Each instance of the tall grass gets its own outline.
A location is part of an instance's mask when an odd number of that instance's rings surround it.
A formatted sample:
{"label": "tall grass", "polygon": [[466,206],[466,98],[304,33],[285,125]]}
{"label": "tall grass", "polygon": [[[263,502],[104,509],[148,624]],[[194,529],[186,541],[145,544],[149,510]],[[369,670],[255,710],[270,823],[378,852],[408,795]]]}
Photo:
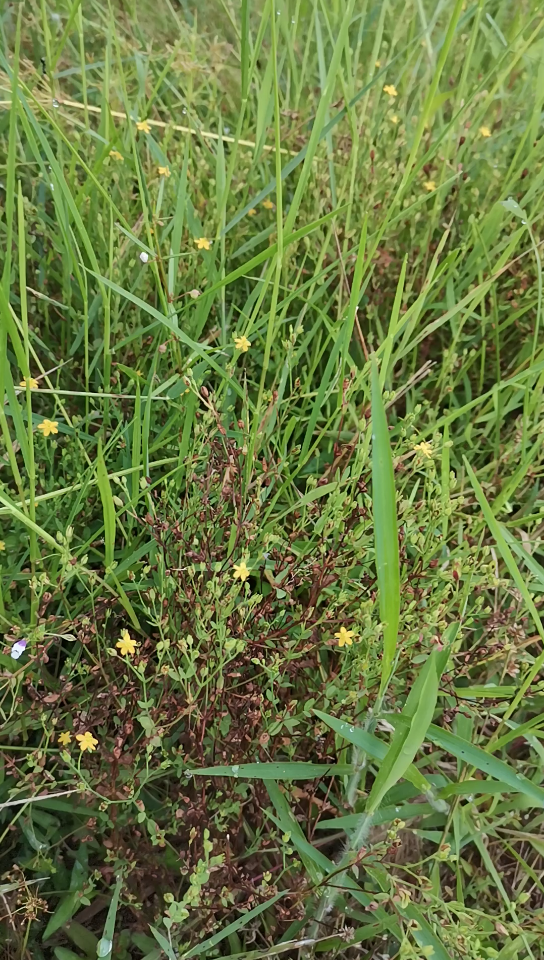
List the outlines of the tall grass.
{"label": "tall grass", "polygon": [[2,9],[1,77],[0,510],[2,772],[0,802],[5,957],[131,960],[201,956],[352,955],[513,960],[539,956],[542,903],[542,537],[542,314],[541,217],[544,18],[539,4],[506,0],[387,2],[336,0],[130,4],[31,1]]}

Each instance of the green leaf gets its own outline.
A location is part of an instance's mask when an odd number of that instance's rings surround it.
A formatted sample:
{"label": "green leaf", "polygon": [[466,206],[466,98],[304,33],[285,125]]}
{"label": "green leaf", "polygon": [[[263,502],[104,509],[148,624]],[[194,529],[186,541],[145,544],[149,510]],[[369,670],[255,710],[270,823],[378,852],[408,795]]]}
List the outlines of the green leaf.
{"label": "green leaf", "polygon": [[372,815],[379,807],[384,796],[393,785],[404,776],[424,740],[435,709],[438,691],[438,678],[436,666],[436,653],[434,650],[425,663],[416,681],[413,685],[404,710],[404,716],[411,718],[410,726],[399,725],[396,729],[386,756],[375,779],[367,804],[367,812]]}
{"label": "green leaf", "polygon": [[[397,818],[405,820],[415,817],[428,816],[436,812],[429,803],[415,803],[383,807],[373,816],[373,826],[391,822]],[[359,827],[362,817],[367,815],[357,813],[326,820],[318,821],[315,830],[353,830]]]}
{"label": "green leaf", "polygon": [[[279,788],[276,782],[268,779],[264,784],[278,816],[272,819],[279,826],[283,833],[292,835],[290,841],[297,851],[310,877],[313,884],[317,884],[321,881],[323,872],[328,872],[328,865],[327,858],[313,847],[305,837],[301,828],[290,808],[286,798]],[[267,816],[272,817],[271,812],[267,811]]]}
{"label": "green leaf", "polygon": [[388,681],[395,656],[400,612],[400,588],[399,555],[394,474],[387,422],[381,393],[378,369],[374,359],[372,365],[372,484],[374,531],[379,599],[380,617],[384,625],[384,645],[381,684],[382,690]]}
{"label": "green leaf", "polygon": [[197,956],[204,952],[212,949],[225,938],[245,927],[248,923],[267,909],[275,904],[278,900],[287,895],[290,891],[281,891],[266,902],[262,903],[250,911],[245,913],[236,920],[211,937],[191,949],[188,953],[184,954],[184,960],[188,960],[192,957]]}
{"label": "green leaf", "polygon": [[[383,761],[388,751],[388,745],[373,735],[349,722],[335,718],[315,708],[314,713],[337,733],[375,759]],[[414,765],[410,765],[405,772],[405,778],[414,785],[419,792],[424,793],[431,791],[433,787],[420,771]]]}
{"label": "green leaf", "polygon": [[514,697],[518,688],[514,686],[505,686],[489,684],[490,685],[475,685],[467,687],[455,687],[455,695],[460,698],[465,699],[477,699],[484,698],[497,699],[504,698],[508,699]]}
{"label": "green leaf", "polygon": [[105,560],[105,564],[106,568],[111,567],[114,561],[115,531],[116,526],[115,509],[110,483],[105,463],[101,441],[99,439],[97,453],[97,482],[102,503],[104,526]]}
{"label": "green leaf", "polygon": [[509,765],[488,753],[479,747],[435,725],[431,725],[428,730],[427,736],[431,741],[457,758],[502,782],[517,793],[521,793],[533,800],[537,806],[544,806],[544,789],[531,781],[521,774],[517,774]]}
{"label": "green leaf", "polygon": [[154,927],[150,925],[149,929],[159,944],[169,960],[179,960],[175,953],[168,940],[165,936]]}
{"label": "green leaf", "polygon": [[61,900],[48,922],[42,938],[44,942],[50,938],[54,933],[70,920],[77,909],[80,901],[80,894],[76,891],[65,895]]}
{"label": "green leaf", "polygon": [[349,764],[317,764],[309,762],[288,762],[284,763],[251,763],[236,765],[210,767],[184,770],[186,774],[194,776],[233,776],[240,779],[285,780],[292,780],[296,779],[309,780],[335,775],[345,776],[353,773],[353,766]]}
{"label": "green leaf", "polygon": [[123,884],[123,876],[117,877],[117,880],[112,899],[109,906],[102,937],[98,943],[96,949],[97,957],[103,960],[111,960],[116,919],[120,895]]}

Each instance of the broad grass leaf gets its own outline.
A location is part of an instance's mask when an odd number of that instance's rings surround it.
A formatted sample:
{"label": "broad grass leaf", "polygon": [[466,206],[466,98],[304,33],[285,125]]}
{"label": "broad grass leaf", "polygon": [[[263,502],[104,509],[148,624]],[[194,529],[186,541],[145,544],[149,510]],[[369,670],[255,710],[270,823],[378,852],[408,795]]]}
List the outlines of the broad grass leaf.
{"label": "broad grass leaf", "polygon": [[425,738],[429,726],[432,720],[437,700],[439,680],[436,667],[436,655],[434,651],[429,657],[412,688],[405,707],[404,715],[411,718],[410,727],[398,726],[393,735],[389,749],[376,777],[367,803],[367,812],[372,815],[379,807],[387,791],[404,776]]}
{"label": "broad grass leaf", "polygon": [[[375,736],[350,722],[335,718],[321,711],[314,709],[314,713],[337,733],[362,750],[372,758],[381,761],[385,760],[388,750],[388,745]],[[413,784],[419,792],[426,793],[432,789],[432,785],[412,763],[405,772],[405,778]]]}
{"label": "broad grass leaf", "polygon": [[190,769],[186,769],[186,774],[193,776],[233,776],[240,779],[285,780],[299,779],[308,780],[335,775],[341,776],[353,774],[353,766],[349,764],[317,764],[309,762],[290,762],[282,763],[250,763]]}
{"label": "broad grass leaf", "polygon": [[518,774],[506,763],[475,745],[435,725],[430,725],[426,736],[435,744],[462,761],[478,769],[501,782],[517,793],[521,793],[533,800],[537,806],[544,806],[544,789],[528,779],[523,774]]}

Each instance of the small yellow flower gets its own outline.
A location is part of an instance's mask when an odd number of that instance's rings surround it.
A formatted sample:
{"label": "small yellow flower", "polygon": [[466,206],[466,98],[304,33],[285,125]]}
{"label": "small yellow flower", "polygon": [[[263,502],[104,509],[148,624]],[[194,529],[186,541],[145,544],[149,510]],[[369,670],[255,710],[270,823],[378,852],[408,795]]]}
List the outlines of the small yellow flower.
{"label": "small yellow flower", "polygon": [[79,745],[81,752],[85,752],[87,750],[90,752],[94,752],[98,744],[98,740],[88,731],[83,734],[76,735],[76,739],[79,743]]}
{"label": "small yellow flower", "polygon": [[152,131],[147,120],[146,120],[136,122],[136,126],[138,131],[148,134]]}
{"label": "small yellow flower", "polygon": [[265,209],[271,210],[275,207],[273,203],[270,199],[265,199],[262,204]]}
{"label": "small yellow flower", "polygon": [[479,128],[479,132],[482,137],[487,138],[491,137],[492,135],[491,131],[488,126],[484,125]]}
{"label": "small yellow flower", "polygon": [[248,579],[250,575],[250,571],[247,565],[245,560],[242,560],[240,564],[234,564],[234,579],[240,579],[242,583]]}
{"label": "small yellow flower", "polygon": [[124,629],[122,631],[120,640],[116,643],[116,647],[119,649],[122,656],[128,655],[132,657],[136,651],[137,643],[129,634],[128,630]]}
{"label": "small yellow flower", "polygon": [[38,425],[38,429],[41,430],[44,437],[48,437],[52,434],[54,435],[58,433],[58,422],[50,420],[46,418]]}
{"label": "small yellow flower", "polygon": [[375,67],[379,69],[381,66],[381,60],[377,59],[375,62]]}
{"label": "small yellow flower", "polygon": [[27,377],[22,378],[24,379],[19,383],[19,387],[26,388],[28,381],[28,385],[31,390],[35,390],[39,388],[39,384],[38,380],[31,376]]}
{"label": "small yellow flower", "polygon": [[384,92],[391,97],[396,97],[399,95],[395,86],[391,84],[386,84],[383,88]]}
{"label": "small yellow flower", "polygon": [[5,541],[1,540],[0,541],[0,552],[4,552],[6,548]]}
{"label": "small yellow flower", "polygon": [[399,117],[395,114],[392,114],[390,118],[391,122],[396,125],[399,121]]}
{"label": "small yellow flower", "polygon": [[431,443],[427,441],[423,441],[413,447],[414,451],[418,451],[425,457],[429,459],[432,458],[433,449]]}
{"label": "small yellow flower", "polygon": [[248,338],[244,335],[234,338],[234,342],[237,349],[244,353],[248,351],[251,345],[251,343]]}
{"label": "small yellow flower", "polygon": [[335,634],[335,638],[338,642],[338,647],[351,646],[353,643],[354,631],[348,630],[343,626],[342,626],[339,631]]}
{"label": "small yellow flower", "polygon": [[68,745],[71,741],[71,734],[68,730],[63,732],[58,735],[58,741],[60,745],[64,747]]}
{"label": "small yellow flower", "polygon": [[109,151],[109,156],[113,159],[119,162],[124,160],[122,159],[124,159],[122,154],[117,150],[113,149]]}
{"label": "small yellow flower", "polygon": [[158,172],[160,176],[165,176],[163,177],[168,178],[171,176],[171,172],[168,166],[168,165],[164,166],[158,166]]}
{"label": "small yellow flower", "polygon": [[255,208],[251,208],[248,212],[248,216],[250,216],[252,217],[256,215],[257,211]]}
{"label": "small yellow flower", "polygon": [[436,184],[434,180],[429,180],[425,182],[424,181],[423,187],[429,192],[433,192],[436,188]]}
{"label": "small yellow flower", "polygon": [[195,238],[194,242],[199,250],[211,250],[211,244],[210,240],[204,237]]}

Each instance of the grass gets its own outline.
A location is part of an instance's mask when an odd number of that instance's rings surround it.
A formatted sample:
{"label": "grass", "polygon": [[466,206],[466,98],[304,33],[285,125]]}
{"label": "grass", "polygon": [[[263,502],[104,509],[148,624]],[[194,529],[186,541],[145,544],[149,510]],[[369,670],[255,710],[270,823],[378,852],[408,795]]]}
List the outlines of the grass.
{"label": "grass", "polygon": [[174,960],[193,957],[364,956],[394,960],[535,960],[541,956],[544,902],[543,495],[543,384],[541,225],[544,16],[538,3],[341,0],[127,4],[31,1],[2,7],[1,75],[0,490],[0,711],[0,893],[2,957],[41,960]]}

